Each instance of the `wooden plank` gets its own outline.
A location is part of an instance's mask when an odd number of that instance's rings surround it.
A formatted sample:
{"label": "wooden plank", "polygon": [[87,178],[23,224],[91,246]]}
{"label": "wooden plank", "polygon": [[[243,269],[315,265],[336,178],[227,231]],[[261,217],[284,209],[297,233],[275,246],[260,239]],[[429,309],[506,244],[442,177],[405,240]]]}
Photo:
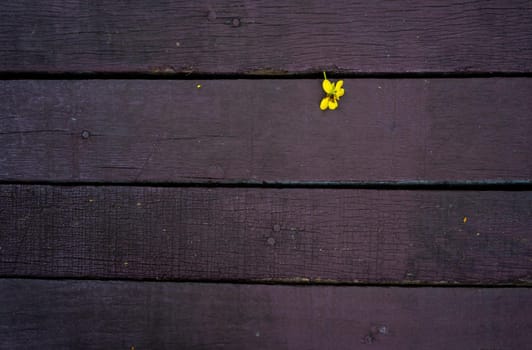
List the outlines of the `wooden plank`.
{"label": "wooden plank", "polygon": [[33,181],[158,182],[209,182],[378,181],[494,181],[532,180],[532,117],[532,78],[490,78],[485,79],[349,79],[345,81],[346,95],[341,99],[339,110],[322,112],[318,107],[322,97],[321,80],[214,80],[196,81],[142,80],[22,81],[0,81],[0,180]]}
{"label": "wooden plank", "polygon": [[292,286],[127,282],[15,280],[1,279],[0,284],[0,347],[7,349],[145,349],[149,348],[166,349],[348,349],[368,347],[377,349],[526,349],[532,340],[532,293],[530,289],[501,289],[344,287],[322,286],[302,287]]}
{"label": "wooden plank", "polygon": [[502,0],[453,2],[436,0],[392,1],[337,1],[333,4],[324,0],[302,2],[293,0],[279,3],[263,0],[188,1],[184,0],[130,1],[95,1],[65,0],[49,2],[4,0],[1,4],[0,19],[2,26],[0,33],[0,72],[86,72],[209,73],[279,74],[319,72],[323,70],[360,73],[385,72],[532,72],[532,3],[526,0]]}
{"label": "wooden plank", "polygon": [[0,187],[0,276],[183,280],[359,283],[464,284],[530,284],[532,280],[532,192],[472,191],[415,191],[219,188],[89,187],[4,185]]}

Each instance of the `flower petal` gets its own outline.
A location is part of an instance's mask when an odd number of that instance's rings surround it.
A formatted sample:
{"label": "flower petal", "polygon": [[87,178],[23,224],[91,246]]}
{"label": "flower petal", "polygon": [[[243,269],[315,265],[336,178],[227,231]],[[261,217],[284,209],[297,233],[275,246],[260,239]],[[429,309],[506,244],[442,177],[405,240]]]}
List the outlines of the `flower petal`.
{"label": "flower petal", "polygon": [[337,91],[342,88],[343,84],[343,80],[339,80],[336,84],[335,86],[335,90]]}
{"label": "flower petal", "polygon": [[322,110],[326,110],[328,106],[329,97],[328,99],[328,97],[324,97],[321,101],[320,105],[320,109]]}
{"label": "flower petal", "polygon": [[338,103],[335,98],[330,98],[328,102],[328,105],[329,109],[334,110],[338,107]]}
{"label": "flower petal", "polygon": [[343,96],[345,92],[343,88],[339,89],[336,89],[335,96],[338,98]]}
{"label": "flower petal", "polygon": [[322,87],[325,93],[330,94],[332,94],[334,91],[334,84],[329,81],[330,80],[324,79],[322,83]]}

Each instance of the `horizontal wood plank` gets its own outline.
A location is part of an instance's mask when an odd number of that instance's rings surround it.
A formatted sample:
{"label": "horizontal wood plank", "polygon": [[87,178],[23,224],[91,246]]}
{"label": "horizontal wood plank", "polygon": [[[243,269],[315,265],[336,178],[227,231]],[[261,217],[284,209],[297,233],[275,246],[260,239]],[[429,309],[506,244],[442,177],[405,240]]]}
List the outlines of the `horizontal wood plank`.
{"label": "horizontal wood plank", "polygon": [[532,280],[532,192],[472,191],[413,191],[221,188],[87,187],[5,185],[0,187],[0,276],[177,280],[248,281],[353,283],[468,284],[530,284]]}
{"label": "horizontal wood plank", "polygon": [[45,181],[132,182],[233,182],[356,181],[494,181],[532,180],[532,117],[532,78],[490,78],[483,79],[345,79],[346,96],[341,98],[339,110],[322,112],[318,107],[322,97],[321,80],[219,80],[192,81],[152,80],[84,80],[80,81],[34,80],[0,81],[0,180]]}
{"label": "horizontal wood plank", "polygon": [[436,0],[424,1],[337,1],[333,3],[323,0],[273,2],[265,0],[188,1],[184,0],[130,1],[9,1],[1,1],[0,21],[0,72],[125,72],[156,73],[226,73],[275,74],[320,72],[325,70],[343,72],[532,72],[532,3],[526,0],[500,0],[452,2]]}
{"label": "horizontal wood plank", "polygon": [[1,279],[0,284],[0,347],[4,349],[198,349],[334,349],[338,350],[369,347],[373,349],[526,349],[532,340],[532,294],[530,289],[395,288],[314,286],[310,287],[286,286],[127,282],[15,280]]}

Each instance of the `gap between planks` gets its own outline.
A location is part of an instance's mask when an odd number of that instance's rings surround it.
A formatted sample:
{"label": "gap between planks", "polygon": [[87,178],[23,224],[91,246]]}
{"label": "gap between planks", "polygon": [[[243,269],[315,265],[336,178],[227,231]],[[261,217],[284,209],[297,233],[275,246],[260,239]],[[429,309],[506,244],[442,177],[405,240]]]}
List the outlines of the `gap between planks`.
{"label": "gap between planks", "polygon": [[[42,72],[34,71],[30,72],[0,71],[0,80],[203,80],[207,81],[216,80],[318,80],[323,79],[323,72],[313,73],[290,73],[263,75],[265,74],[228,73],[224,74],[214,73],[166,73],[162,72],[152,73],[130,72],[77,72]],[[462,79],[475,78],[479,79],[502,78],[512,79],[513,78],[527,78],[532,77],[532,72],[418,72],[340,72],[327,70],[326,72],[329,79],[450,79]]]}
{"label": "gap between planks", "polygon": [[266,181],[223,181],[205,178],[205,182],[105,182],[83,181],[12,181],[0,180],[0,185],[55,186],[73,187],[80,186],[107,187],[123,187],[184,188],[198,187],[213,188],[260,188],[296,189],[300,188],[311,189],[339,189],[384,190],[406,190],[413,191],[420,190],[424,191],[431,190],[438,191],[447,190],[452,191],[456,190],[465,191],[532,191],[532,180],[516,180],[452,181],[391,181],[387,182],[379,181],[372,182],[338,181],[305,181],[301,182],[295,181],[272,182]]}
{"label": "gap between planks", "polygon": [[487,284],[488,283],[464,283],[432,282],[412,281],[372,283],[335,280],[321,279],[297,278],[269,279],[244,280],[234,279],[221,279],[217,280],[207,279],[176,279],[138,278],[119,278],[114,277],[110,278],[96,277],[60,277],[38,276],[14,275],[4,274],[0,276],[0,283],[5,280],[53,281],[70,281],[74,282],[79,281],[108,282],[141,283],[162,283],[185,284],[224,285],[249,285],[311,287],[349,287],[372,288],[390,288],[413,289],[423,288],[462,289],[528,289],[532,290],[532,282]]}

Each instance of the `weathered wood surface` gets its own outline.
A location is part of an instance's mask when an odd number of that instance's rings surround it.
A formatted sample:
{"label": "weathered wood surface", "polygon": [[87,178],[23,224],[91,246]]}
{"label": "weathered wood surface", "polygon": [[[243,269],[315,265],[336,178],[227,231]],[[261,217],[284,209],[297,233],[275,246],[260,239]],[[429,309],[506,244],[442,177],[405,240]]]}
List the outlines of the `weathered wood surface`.
{"label": "weathered wood surface", "polygon": [[185,280],[362,283],[530,284],[532,280],[532,192],[474,191],[411,191],[284,189],[111,187],[76,187],[5,185],[0,187],[0,275],[8,276]]}
{"label": "weathered wood surface", "polygon": [[355,349],[368,347],[372,349],[526,349],[532,340],[532,291],[527,289],[397,288],[312,286],[308,287],[286,286],[127,282],[15,280],[1,279],[0,284],[0,348],[5,349],[175,349]]}
{"label": "weathered wood surface", "polygon": [[323,112],[318,107],[322,97],[321,80],[231,80],[181,81],[160,80],[0,81],[0,180],[34,181],[159,182],[255,181],[278,182],[305,181],[435,181],[532,180],[532,117],[532,78],[490,78],[486,79],[351,79],[345,80],[346,95],[341,99],[339,110]]}
{"label": "weathered wood surface", "polygon": [[186,1],[146,0],[124,1],[12,1],[2,0],[0,14],[0,72],[15,71],[70,72],[213,73],[273,74],[319,72],[324,69],[345,72],[532,72],[532,2],[525,0],[464,1],[456,2],[434,0],[400,1],[286,1],[277,4],[267,0]]}

